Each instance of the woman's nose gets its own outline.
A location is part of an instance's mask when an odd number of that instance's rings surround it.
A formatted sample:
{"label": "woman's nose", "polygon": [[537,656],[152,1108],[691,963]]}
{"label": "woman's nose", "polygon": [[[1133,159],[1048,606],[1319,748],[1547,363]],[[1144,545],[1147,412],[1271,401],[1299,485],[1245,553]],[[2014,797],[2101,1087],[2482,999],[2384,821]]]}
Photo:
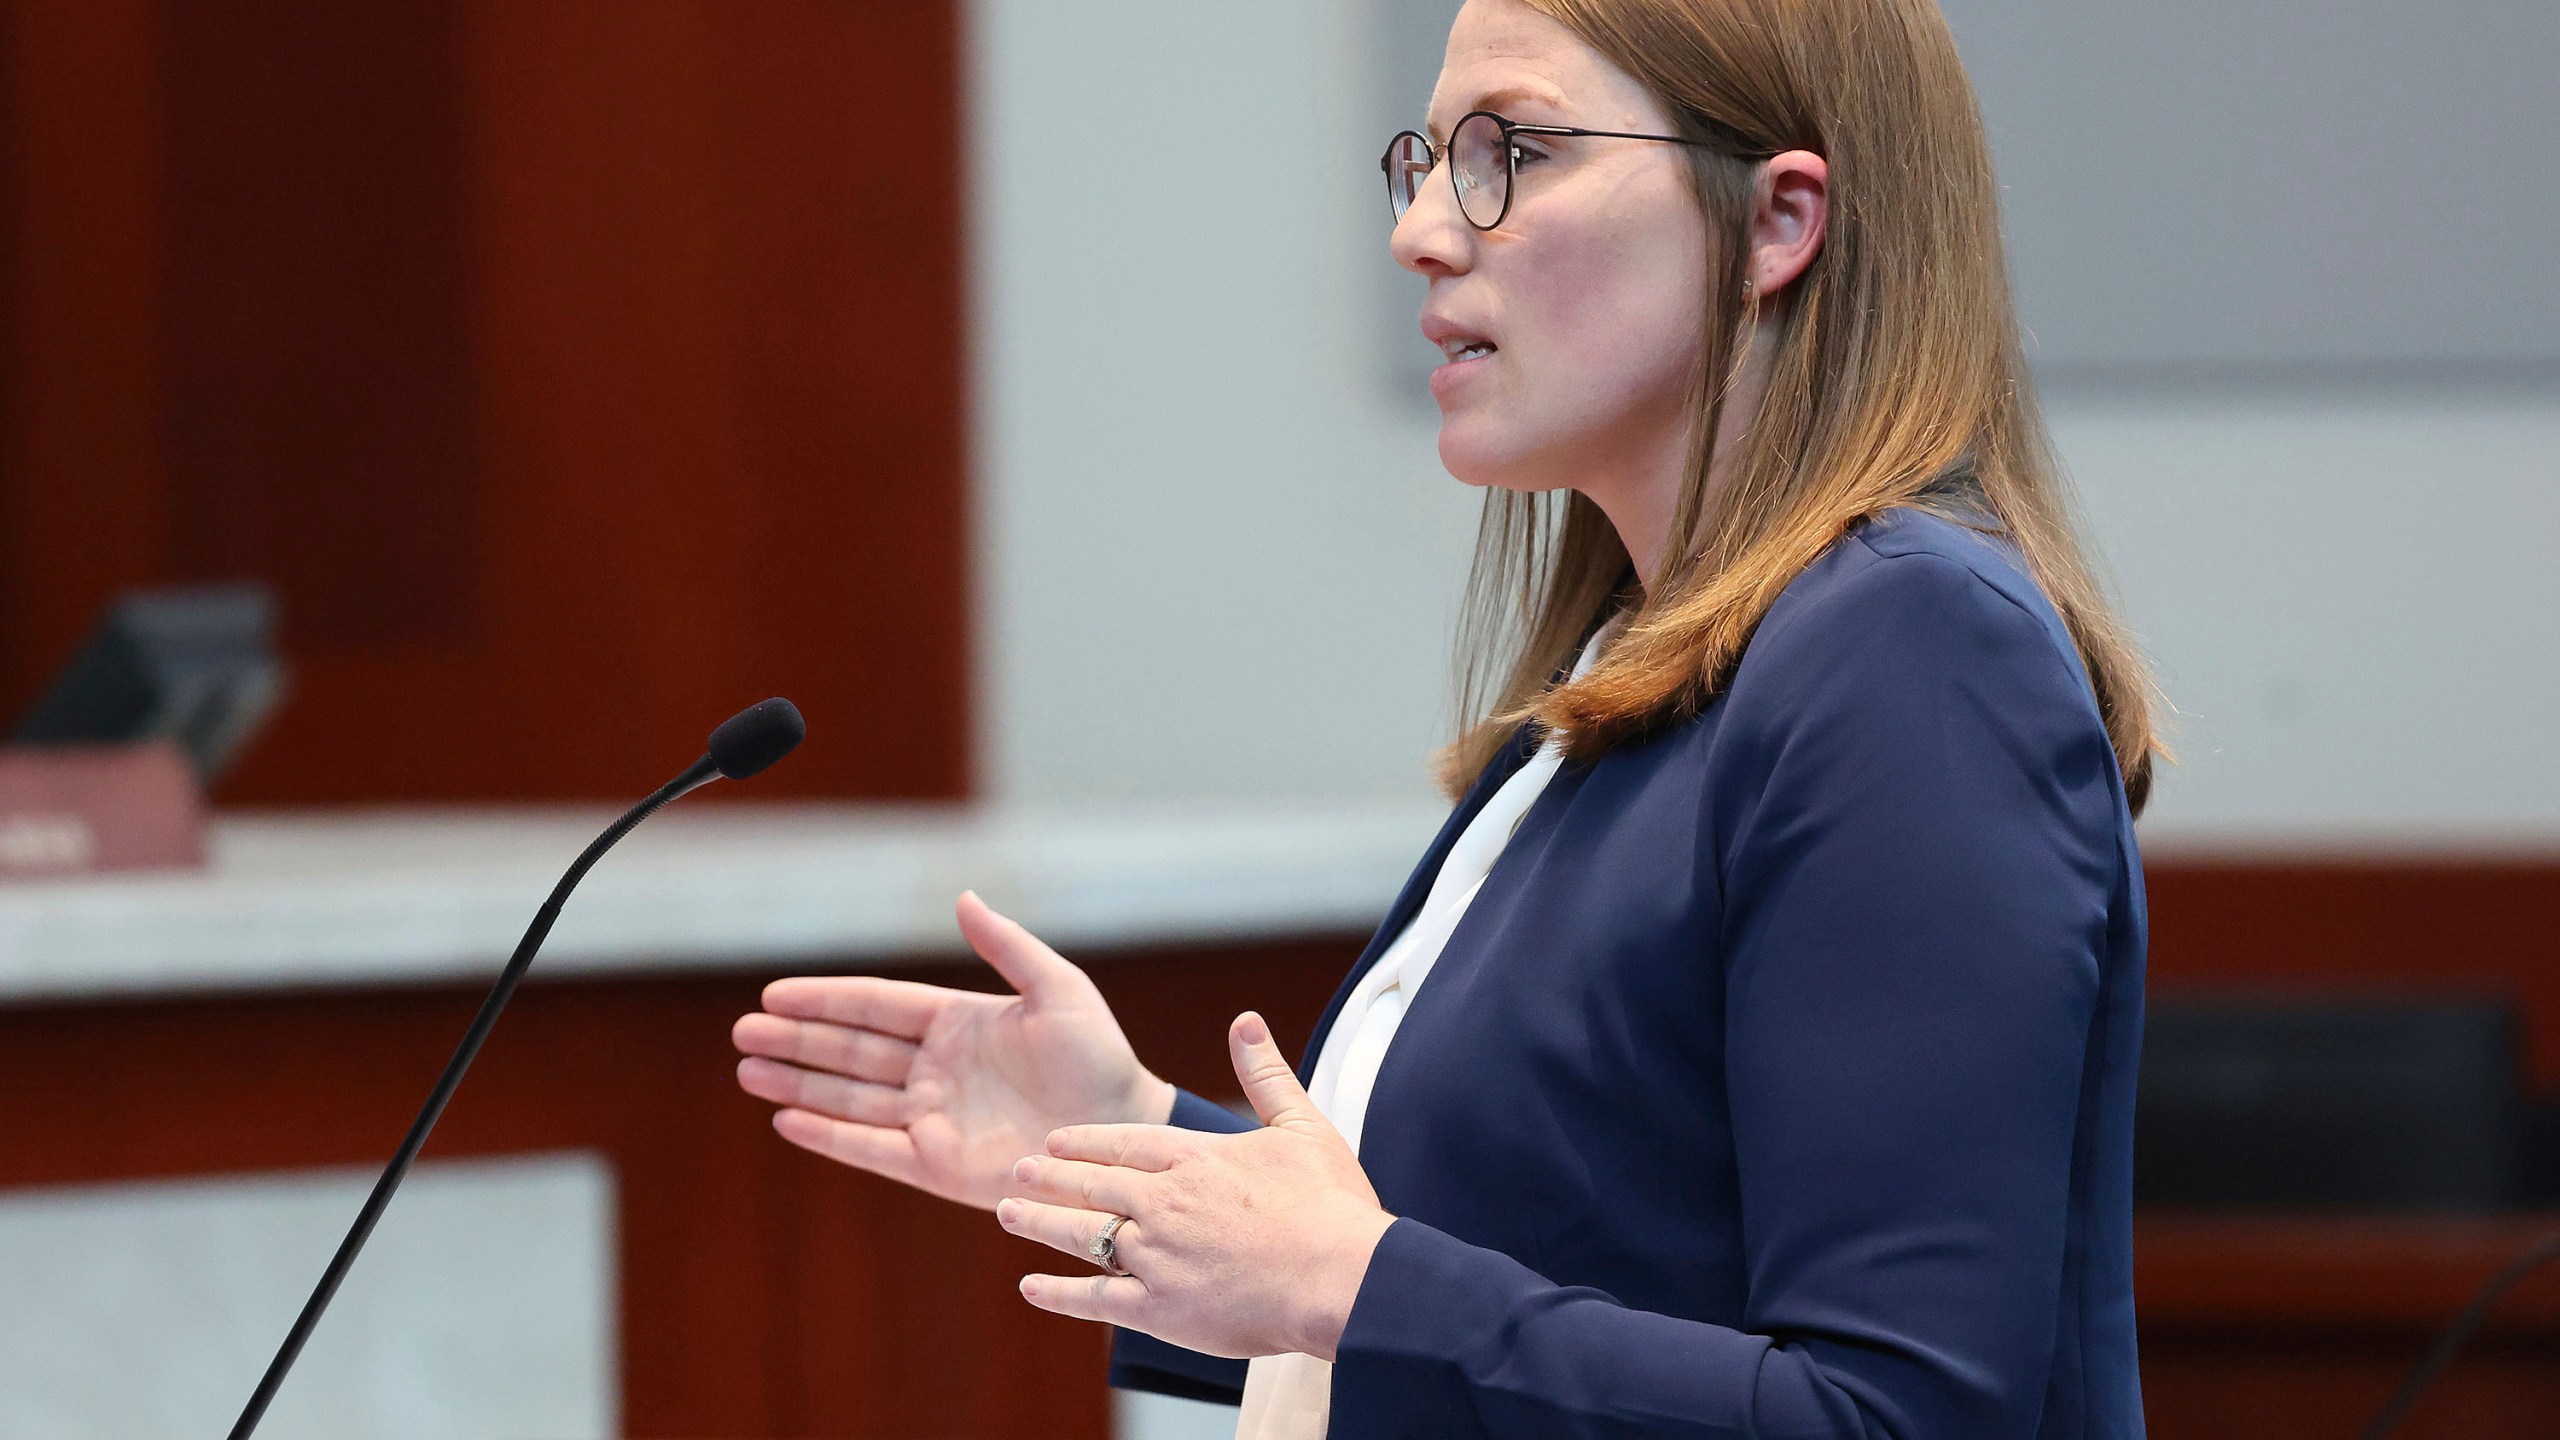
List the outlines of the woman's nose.
{"label": "woman's nose", "polygon": [[1425,176],[1411,204],[1396,222],[1390,237],[1390,252],[1401,267],[1425,276],[1462,273],[1470,266],[1477,233],[1464,218],[1442,162]]}

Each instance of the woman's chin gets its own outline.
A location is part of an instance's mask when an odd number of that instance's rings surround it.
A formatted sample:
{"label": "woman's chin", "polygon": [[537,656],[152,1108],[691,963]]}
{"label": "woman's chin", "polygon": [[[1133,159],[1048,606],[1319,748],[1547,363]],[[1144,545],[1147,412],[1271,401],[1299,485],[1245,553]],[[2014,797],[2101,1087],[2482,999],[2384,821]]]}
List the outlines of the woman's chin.
{"label": "woman's chin", "polygon": [[1484,486],[1499,485],[1511,451],[1480,408],[1471,406],[1454,413],[1444,413],[1439,428],[1437,446],[1442,465],[1454,478],[1471,485]]}
{"label": "woman's chin", "polygon": [[1545,467],[1529,463],[1530,458],[1517,443],[1505,443],[1505,437],[1484,433],[1490,428],[1474,416],[1444,418],[1438,437],[1438,455],[1447,473],[1462,483],[1479,488],[1498,488],[1532,492],[1557,488],[1561,483]]}

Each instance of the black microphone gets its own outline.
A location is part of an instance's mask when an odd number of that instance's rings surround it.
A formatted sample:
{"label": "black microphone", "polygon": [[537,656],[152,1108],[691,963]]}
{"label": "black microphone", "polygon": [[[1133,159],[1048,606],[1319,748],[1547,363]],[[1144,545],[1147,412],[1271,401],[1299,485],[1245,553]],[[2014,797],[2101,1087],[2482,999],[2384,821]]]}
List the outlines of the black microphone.
{"label": "black microphone", "polygon": [[794,749],[806,735],[804,718],[789,700],[776,697],[747,708],[720,725],[710,736],[707,754],[612,824],[577,858],[544,902],[480,1009],[402,1143],[383,1172],[230,1433],[230,1440],[248,1440],[424,1143],[560,913],[569,894],[606,851],[658,809],[716,778],[745,779],[764,770]]}

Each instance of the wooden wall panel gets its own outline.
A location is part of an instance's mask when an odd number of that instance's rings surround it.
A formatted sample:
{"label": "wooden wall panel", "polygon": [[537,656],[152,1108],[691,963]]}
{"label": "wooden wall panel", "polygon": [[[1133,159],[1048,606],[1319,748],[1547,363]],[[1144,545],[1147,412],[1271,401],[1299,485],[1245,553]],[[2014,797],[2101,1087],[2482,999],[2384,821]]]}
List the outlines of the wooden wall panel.
{"label": "wooden wall panel", "polygon": [[2147,867],[2153,925],[2150,976],[2154,994],[2230,990],[2345,990],[2372,993],[2458,992],[2512,998],[2524,1012],[2533,1084],[2560,1096],[2560,862],[2396,859],[2377,857],[2363,860],[2170,860]]}
{"label": "wooden wall panel", "polygon": [[[771,1137],[764,1108],[733,1090],[727,1024],[753,1002],[760,977],[658,977],[532,984],[520,996],[440,1128],[429,1153],[452,1156],[591,1146],[611,1156],[620,1189],[624,1410],[632,1435],[1102,1436],[1107,1425],[1100,1332],[1023,1306],[1011,1283],[1049,1254],[1005,1235],[988,1218],[801,1155]],[[391,1147],[478,1001],[476,989],[446,988],[0,1009],[0,1094],[10,1097],[10,1144],[0,1147],[0,1186],[378,1161]],[[2352,1435],[2478,1282],[2560,1217],[2143,1216],[2136,1244],[2151,1432],[2165,1440],[2254,1440],[2272,1433]],[[2530,867],[2198,866],[2153,869],[2159,994],[2209,983],[2422,987],[2448,980],[2547,996],[2550,873]],[[1244,1007],[1260,1008],[1295,1055],[1359,944],[1344,938],[1226,950],[1084,956],[1141,1054],[1169,1078],[1210,1096],[1233,1096],[1223,1023]],[[2560,1396],[2560,1274],[2517,1292],[2481,1344],[2404,1432],[2412,1440],[2541,1436]],[[983,966],[902,971],[938,983],[991,986]]]}
{"label": "wooden wall panel", "polygon": [[[1107,1436],[1104,1332],[1032,1308],[1013,1289],[1017,1277],[1063,1257],[1000,1231],[991,1215],[929,1198],[794,1150],[771,1133],[768,1107],[735,1089],[728,1025],[755,1003],[763,976],[530,983],[515,1000],[429,1143],[430,1158],[592,1147],[610,1157],[617,1183],[622,1412],[630,1436],[832,1436],[956,1440]],[[477,989],[435,988],[0,1009],[0,1088],[12,1116],[0,1159],[0,1186],[57,1184],[326,1165],[378,1165],[395,1145],[479,1002]],[[1300,1045],[1357,947],[1349,940],[1218,952],[1100,957],[1092,967],[1141,1052],[1176,1081],[1216,1095],[1236,1089],[1224,1057],[1222,1018],[1256,1004],[1291,1045]],[[938,983],[991,987],[983,965],[898,972]]]}
{"label": "wooden wall panel", "polygon": [[[2560,1230],[2560,1217],[2276,1216],[2151,1215],[2138,1222],[2136,1244],[2147,1418],[2153,1435],[2175,1437],[2360,1436],[2447,1320],[2517,1255]],[[2487,1330],[2433,1386],[2399,1433],[2401,1440],[2478,1440],[2546,1435],[2560,1410],[2560,1269],[2530,1277],[2493,1310]]]}
{"label": "wooden wall panel", "polygon": [[374,0],[356,6],[295,0],[165,5],[158,49],[163,126],[161,334],[166,407],[162,422],[173,571],[192,578],[273,577],[289,591],[286,622],[292,649],[319,664],[334,656],[467,646],[493,618],[481,612],[478,444],[470,337],[469,228],[459,10],[447,0]]}
{"label": "wooden wall panel", "polygon": [[0,350],[0,601],[0,714],[12,722],[37,683],[91,624],[100,602],[120,586],[167,573],[168,508],[158,439],[158,158],[161,139],[152,57],[153,15],[147,0],[98,0],[82,5],[12,3],[0,15],[6,34],[0,214],[9,225]]}
{"label": "wooden wall panel", "polygon": [[956,798],[970,783],[958,37],[954,0],[875,6],[816,0],[733,6],[706,0],[392,0],[353,8],[320,0],[110,0],[84,7],[6,2],[6,287],[0,357],[11,379],[0,490],[0,720],[27,702],[118,587],[159,580],[258,577],[283,592],[297,693],[222,796],[245,802],[602,798],[640,793],[696,754],[710,724],[772,692],[800,700],[820,741],[757,788],[764,795]]}

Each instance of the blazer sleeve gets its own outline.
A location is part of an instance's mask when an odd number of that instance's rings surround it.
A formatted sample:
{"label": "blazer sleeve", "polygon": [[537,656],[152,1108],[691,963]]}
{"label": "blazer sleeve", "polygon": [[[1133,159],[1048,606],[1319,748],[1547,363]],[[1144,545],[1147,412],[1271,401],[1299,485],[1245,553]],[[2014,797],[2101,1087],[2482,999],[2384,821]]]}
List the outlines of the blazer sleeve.
{"label": "blazer sleeve", "polygon": [[1765,623],[1731,688],[1709,765],[1709,825],[1723,889],[1724,1042],[1748,1296],[1738,1328],[1630,1309],[1598,1289],[1554,1284],[1523,1263],[1405,1217],[1385,1232],[1351,1312],[1334,1373],[1335,1439],[1417,1433],[1518,1437],[2031,1437],[2059,1339],[2077,1126],[2117,866],[2115,762],[2077,664],[2038,617],[1958,563],[1927,553],[1885,558],[1861,547],[1866,566]]}
{"label": "blazer sleeve", "polygon": [[[1168,1343],[1144,1332],[1113,1327],[1107,1380],[1112,1387],[1154,1392],[1181,1398],[1239,1404],[1248,1361],[1212,1356]],[[1238,1133],[1259,1128],[1259,1121],[1236,1113],[1178,1086],[1169,1123],[1183,1128],[1224,1133]]]}

